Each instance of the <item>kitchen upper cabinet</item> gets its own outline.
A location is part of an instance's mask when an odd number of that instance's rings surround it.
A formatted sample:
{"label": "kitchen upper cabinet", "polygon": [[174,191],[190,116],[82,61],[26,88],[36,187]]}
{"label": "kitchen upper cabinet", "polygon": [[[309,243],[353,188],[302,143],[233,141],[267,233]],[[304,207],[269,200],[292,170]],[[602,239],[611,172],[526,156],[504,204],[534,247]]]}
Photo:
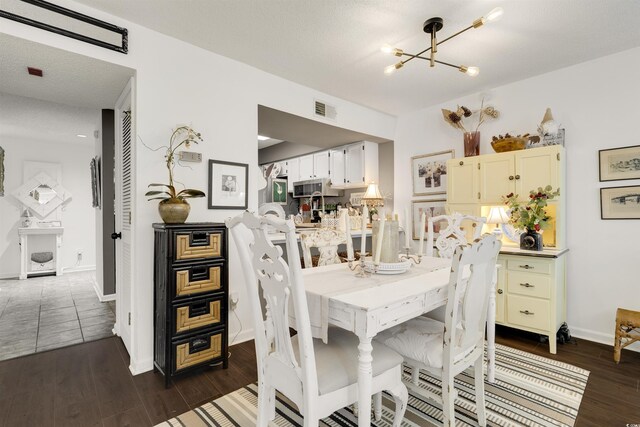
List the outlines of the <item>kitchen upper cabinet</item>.
{"label": "kitchen upper cabinet", "polygon": [[[332,150],[332,157],[334,151],[341,151],[344,160],[340,159],[336,160],[332,158],[332,163],[335,167],[332,166],[332,186],[335,188],[347,189],[352,188],[363,188],[373,181],[378,181],[378,144],[366,141],[362,141]],[[342,166],[342,169],[336,169]]]}
{"label": "kitchen upper cabinet", "polygon": [[313,159],[314,171],[313,178],[330,178],[330,155],[329,151],[322,151],[324,152],[313,153]]}
{"label": "kitchen upper cabinet", "polygon": [[345,164],[346,150],[343,148],[336,149],[330,150],[330,160],[331,164],[330,169],[330,175],[331,183],[332,187],[339,186],[343,186],[346,182],[345,171],[346,166]]}
{"label": "kitchen upper cabinet", "polygon": [[452,159],[447,161],[447,196],[448,202],[457,204],[474,203],[478,201],[478,179],[476,178],[478,173],[478,162],[476,158],[470,157],[461,159]]}
{"label": "kitchen upper cabinet", "polygon": [[292,158],[294,159],[289,159],[285,161],[287,168],[287,175],[288,191],[293,193],[293,183],[299,181],[300,181],[299,158]]}
{"label": "kitchen upper cabinet", "polygon": [[559,187],[560,183],[561,153],[564,149],[560,146],[551,146],[483,156],[479,156],[479,183],[480,201],[484,203],[502,203],[502,197],[512,192],[518,195],[521,200],[526,200],[531,190],[550,185],[555,189]]}
{"label": "kitchen upper cabinet", "polygon": [[298,158],[299,160],[299,176],[300,180],[306,180],[314,178],[314,155],[307,155]]}

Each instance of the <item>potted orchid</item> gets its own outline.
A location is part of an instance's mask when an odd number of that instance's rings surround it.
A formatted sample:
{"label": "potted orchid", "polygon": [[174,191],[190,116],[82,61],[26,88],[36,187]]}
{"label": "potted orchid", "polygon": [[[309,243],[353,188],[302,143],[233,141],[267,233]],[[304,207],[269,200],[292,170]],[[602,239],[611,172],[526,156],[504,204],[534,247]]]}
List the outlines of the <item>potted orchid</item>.
{"label": "potted orchid", "polygon": [[205,193],[199,190],[187,188],[178,191],[175,186],[174,173],[176,150],[182,146],[189,148],[192,143],[197,143],[202,140],[201,134],[197,132],[189,126],[179,126],[173,133],[170,138],[169,146],[166,147],[165,157],[165,161],[168,172],[169,178],[168,184],[158,183],[149,184],[148,187],[161,187],[161,189],[148,191],[144,196],[151,197],[147,200],[160,200],[158,208],[160,215],[164,222],[169,224],[178,223],[184,223],[189,215],[190,207],[186,199],[193,198],[205,197]]}

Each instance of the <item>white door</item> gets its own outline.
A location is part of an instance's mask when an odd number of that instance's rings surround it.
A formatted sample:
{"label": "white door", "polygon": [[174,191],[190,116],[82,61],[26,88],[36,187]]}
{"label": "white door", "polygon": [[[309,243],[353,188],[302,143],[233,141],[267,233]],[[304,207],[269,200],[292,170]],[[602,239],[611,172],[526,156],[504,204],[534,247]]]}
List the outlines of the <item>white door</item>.
{"label": "white door", "polygon": [[288,192],[293,193],[293,183],[299,181],[300,181],[299,158],[293,158],[286,161],[287,166],[287,170]]}
{"label": "white door", "polygon": [[329,151],[322,152],[313,154],[314,170],[314,178],[330,178],[330,170],[329,166],[330,158]]}
{"label": "white door", "polygon": [[349,145],[346,149],[346,181],[347,185],[354,184],[365,184],[364,161],[364,143]]}
{"label": "white door", "polygon": [[313,155],[307,155],[299,158],[299,170],[300,180],[305,180],[312,179],[314,174],[314,160]]}
{"label": "white door", "polygon": [[344,186],[346,184],[345,173],[345,149],[339,149],[337,150],[330,150],[330,156],[331,162],[330,173],[331,185],[334,187]]}
{"label": "white door", "polygon": [[115,173],[115,232],[120,237],[115,239],[116,257],[116,292],[117,296],[116,309],[116,322],[115,331],[122,339],[129,353],[132,354],[131,312],[132,308],[132,298],[133,232],[132,216],[133,204],[134,175],[132,170],[134,150],[133,135],[135,135],[132,102],[134,80],[132,78],[116,104]]}

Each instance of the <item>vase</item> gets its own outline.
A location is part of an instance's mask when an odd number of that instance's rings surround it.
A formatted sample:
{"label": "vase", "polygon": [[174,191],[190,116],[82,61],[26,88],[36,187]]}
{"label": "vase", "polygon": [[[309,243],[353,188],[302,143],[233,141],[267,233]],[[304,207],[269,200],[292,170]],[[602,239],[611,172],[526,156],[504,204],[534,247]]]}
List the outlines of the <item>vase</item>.
{"label": "vase", "polygon": [[475,156],[479,155],[480,139],[480,131],[474,131],[472,132],[466,132],[463,134],[464,138],[464,156],[467,157]]}
{"label": "vase", "polygon": [[158,206],[159,213],[164,223],[171,224],[181,224],[185,222],[190,212],[190,205],[185,200],[176,198],[169,198],[171,199],[162,200]]}
{"label": "vase", "polygon": [[536,230],[531,230],[527,229],[520,237],[520,248],[527,250],[539,251],[543,250],[543,244],[542,235],[535,231]]}

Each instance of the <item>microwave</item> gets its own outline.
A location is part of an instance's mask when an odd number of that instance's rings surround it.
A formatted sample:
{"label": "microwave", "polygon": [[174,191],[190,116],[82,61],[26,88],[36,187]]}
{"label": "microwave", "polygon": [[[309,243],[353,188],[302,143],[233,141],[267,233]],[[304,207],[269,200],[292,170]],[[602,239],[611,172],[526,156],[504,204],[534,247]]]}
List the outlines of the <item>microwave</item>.
{"label": "microwave", "polygon": [[317,179],[294,182],[293,185],[293,198],[306,198],[311,197],[315,192],[315,195],[330,196],[343,196],[343,191],[331,188],[331,183],[329,178],[320,178],[322,179]]}

